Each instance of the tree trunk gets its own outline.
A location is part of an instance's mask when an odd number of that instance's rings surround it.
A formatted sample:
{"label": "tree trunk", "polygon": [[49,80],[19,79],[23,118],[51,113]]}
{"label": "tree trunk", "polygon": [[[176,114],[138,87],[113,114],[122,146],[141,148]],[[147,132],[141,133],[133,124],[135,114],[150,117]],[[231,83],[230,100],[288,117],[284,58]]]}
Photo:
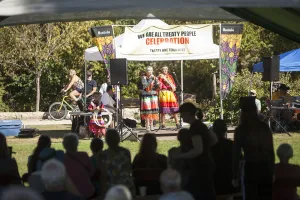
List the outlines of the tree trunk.
{"label": "tree trunk", "polygon": [[37,71],[36,78],[36,112],[39,112],[40,102],[40,83],[41,71]]}

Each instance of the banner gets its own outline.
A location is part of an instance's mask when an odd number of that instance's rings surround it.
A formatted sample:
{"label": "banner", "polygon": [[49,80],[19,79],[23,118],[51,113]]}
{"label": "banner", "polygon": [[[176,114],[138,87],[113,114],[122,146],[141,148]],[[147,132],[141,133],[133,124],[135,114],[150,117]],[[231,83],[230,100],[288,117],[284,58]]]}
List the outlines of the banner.
{"label": "banner", "polygon": [[90,29],[93,40],[96,45],[97,46],[100,53],[103,58],[108,74],[109,76],[110,74],[110,65],[109,63],[110,59],[116,58],[115,57],[115,53],[114,46],[113,42],[114,42],[113,34],[113,30],[112,26],[102,26],[100,27],[93,27]]}
{"label": "banner", "polygon": [[175,54],[208,54],[214,52],[213,43],[213,32],[212,25],[194,25],[186,26],[170,25],[163,27],[158,27],[152,26],[143,30],[137,30],[133,28],[126,27],[125,30],[121,53],[125,55],[152,55]]}
{"label": "banner", "polygon": [[233,85],[235,75],[236,75],[238,57],[240,52],[242,35],[243,29],[243,25],[241,24],[223,24],[221,25],[220,36],[220,60],[221,66],[220,64],[221,70],[221,89],[220,87],[221,95],[221,99],[225,99],[226,97],[229,93]]}

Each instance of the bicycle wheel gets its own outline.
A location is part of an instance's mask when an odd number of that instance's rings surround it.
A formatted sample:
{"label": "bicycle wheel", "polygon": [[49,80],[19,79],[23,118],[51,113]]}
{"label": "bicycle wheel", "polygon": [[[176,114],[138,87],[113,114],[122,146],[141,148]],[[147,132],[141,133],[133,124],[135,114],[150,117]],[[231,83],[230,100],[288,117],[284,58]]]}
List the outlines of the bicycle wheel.
{"label": "bicycle wheel", "polygon": [[61,120],[65,118],[68,112],[67,107],[63,104],[60,102],[56,102],[52,104],[51,104],[49,108],[49,114],[52,119],[57,120]]}

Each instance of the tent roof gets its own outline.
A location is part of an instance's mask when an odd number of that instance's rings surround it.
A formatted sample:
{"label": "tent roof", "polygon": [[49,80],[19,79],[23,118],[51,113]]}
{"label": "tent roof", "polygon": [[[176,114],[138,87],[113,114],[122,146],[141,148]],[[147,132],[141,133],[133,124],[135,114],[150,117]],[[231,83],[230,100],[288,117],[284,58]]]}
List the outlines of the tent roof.
{"label": "tent roof", "polygon": [[[300,49],[296,49],[296,50],[289,51],[280,55],[280,70],[281,72],[285,72],[300,71]],[[262,72],[264,71],[263,66],[263,62],[259,62],[253,66],[253,72]]]}
{"label": "tent roof", "polygon": [[288,38],[297,42],[300,42],[300,28],[299,24],[300,18],[300,10],[299,5],[294,8],[285,8],[287,7],[280,8],[226,8],[226,10],[238,16],[255,24],[263,27],[272,31]]}
{"label": "tent roof", "polygon": [[300,26],[297,25],[300,20],[300,0],[209,0],[163,0],[165,1],[157,0],[148,1],[134,0],[122,0],[106,1],[92,0],[33,0],[2,0],[0,3],[0,26],[37,23],[42,23],[62,21],[77,21],[109,19],[143,19],[148,13],[152,13],[157,17],[161,19],[196,20],[227,20],[232,21],[244,19],[273,31],[293,40],[300,42]]}

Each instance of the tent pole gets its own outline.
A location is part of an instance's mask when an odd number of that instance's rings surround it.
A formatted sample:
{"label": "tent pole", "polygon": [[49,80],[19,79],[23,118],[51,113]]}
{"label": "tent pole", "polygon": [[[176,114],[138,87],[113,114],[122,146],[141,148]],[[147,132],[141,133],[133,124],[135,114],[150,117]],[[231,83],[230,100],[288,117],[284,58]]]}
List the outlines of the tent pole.
{"label": "tent pole", "polygon": [[87,93],[86,95],[86,90],[87,86],[86,88],[87,82],[87,78],[86,74],[87,68],[87,62],[85,59],[85,79],[84,77],[85,81],[84,86],[85,89],[84,92],[85,90],[84,94],[85,92],[84,105],[85,105],[83,110],[86,111],[86,106],[87,108],[86,104],[87,102],[86,101],[86,97]]}
{"label": "tent pole", "polygon": [[273,83],[274,82],[270,81],[270,102],[272,100],[272,96],[273,88]]}
{"label": "tent pole", "polygon": [[253,78],[254,74],[252,70],[251,74],[250,85],[250,87],[248,89],[248,97],[250,95],[250,91],[252,88],[253,82]]}
{"label": "tent pole", "polygon": [[181,95],[180,93],[181,97],[181,105],[183,102],[183,60],[181,60]]}
{"label": "tent pole", "polygon": [[219,85],[220,89],[219,87],[220,95],[220,118],[223,119],[223,106],[222,91],[222,77],[221,62],[221,47],[220,49],[221,41],[221,24],[219,24],[220,35],[219,44]]}

